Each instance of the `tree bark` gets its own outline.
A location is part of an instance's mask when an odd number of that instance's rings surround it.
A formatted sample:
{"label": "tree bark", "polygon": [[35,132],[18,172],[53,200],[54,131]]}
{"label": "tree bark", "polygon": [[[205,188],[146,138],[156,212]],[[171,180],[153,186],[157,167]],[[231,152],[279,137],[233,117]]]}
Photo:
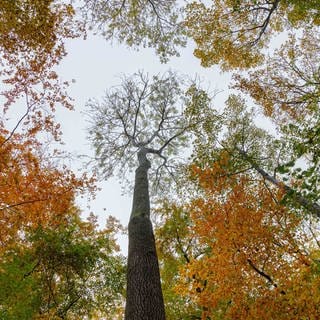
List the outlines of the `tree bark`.
{"label": "tree bark", "polygon": [[127,293],[125,313],[125,320],[165,320],[165,315],[163,297],[161,287],[160,276],[154,236],[152,224],[150,218],[150,206],[148,184],[148,170],[150,167],[150,163],[146,156],[146,151],[143,149],[138,152],[139,166],[135,173],[135,180],[132,210],[128,228],[129,234],[129,243],[127,273]]}

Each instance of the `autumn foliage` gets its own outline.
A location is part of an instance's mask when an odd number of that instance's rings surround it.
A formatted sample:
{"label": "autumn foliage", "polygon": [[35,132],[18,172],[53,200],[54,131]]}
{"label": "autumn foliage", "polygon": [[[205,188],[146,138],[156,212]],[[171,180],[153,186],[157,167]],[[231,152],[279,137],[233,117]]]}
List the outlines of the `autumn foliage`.
{"label": "autumn foliage", "polygon": [[[225,155],[220,160],[205,168],[191,166],[192,179],[198,183],[199,194],[179,209],[189,215],[187,229],[180,236],[183,240],[177,238],[178,232],[171,235],[172,239],[167,248],[175,251],[175,257],[184,252],[190,254],[188,259],[181,264],[177,258],[175,264],[179,268],[175,275],[179,284],[171,284],[177,295],[177,300],[188,297],[197,307],[192,310],[195,317],[201,309],[201,319],[303,319],[316,319],[320,316],[318,307],[319,299],[319,264],[317,258],[319,254],[319,247],[315,237],[316,231],[312,221],[297,213],[289,210],[282,204],[283,194],[281,190],[266,186],[262,180],[253,180],[246,174],[232,176],[224,169],[229,157]],[[186,239],[195,245],[193,251],[197,248],[203,254],[193,255],[186,245]],[[173,249],[172,244],[179,239],[180,248]],[[166,222],[159,230],[164,231],[171,218],[167,218]],[[174,204],[171,212],[178,212]],[[160,241],[160,252],[165,244]],[[184,235],[188,229],[188,236]]]}
{"label": "autumn foliage", "polygon": [[37,228],[38,226],[59,225],[66,217],[70,208],[72,207],[77,193],[86,188],[90,188],[94,190],[93,181],[85,177],[77,178],[71,170],[64,168],[59,169],[47,160],[48,155],[45,155],[40,143],[34,140],[24,141],[19,135],[15,135],[6,141],[3,135],[1,141],[1,160],[0,164],[1,170],[1,221],[3,221],[3,225],[1,229],[1,241],[3,245],[12,238],[13,241],[24,228]]}
{"label": "autumn foliage", "polygon": [[0,124],[0,220],[0,318],[8,320],[21,319],[67,319],[99,318],[111,315],[115,318],[121,311],[121,307],[124,283],[124,262],[115,240],[115,234],[121,230],[120,224],[113,218],[108,219],[106,228],[98,230],[96,219],[92,213],[86,221],[80,217],[82,213],[76,203],[76,197],[80,196],[93,197],[96,189],[94,178],[86,173],[78,174],[64,164],[65,154],[53,148],[50,143],[61,139],[60,125],[56,121],[54,112],[59,105],[72,109],[71,101],[66,91],[68,83],[61,80],[54,69],[66,54],[64,44],[66,39],[78,36],[83,31],[73,19],[75,13],[72,6],[56,1],[25,0],[27,1],[0,1],[0,52],[1,62],[0,77],[3,84],[1,93],[3,106]]}
{"label": "autumn foliage", "polygon": [[124,284],[124,270],[122,257],[115,253],[118,249],[114,236],[119,230],[119,224],[113,219],[109,220],[105,229],[98,232],[95,216],[84,222],[80,217],[81,212],[75,203],[76,196],[82,194],[89,196],[95,191],[94,179],[86,176],[77,177],[70,169],[53,161],[55,154],[49,156],[41,143],[33,139],[25,140],[24,136],[13,134],[9,140],[2,136],[0,148],[1,187],[0,206],[0,218],[1,224],[0,241],[1,245],[0,256],[0,284],[2,289],[0,296],[0,317],[4,319],[60,319],[67,316],[71,319],[81,319],[85,316],[97,314],[101,315],[114,313],[121,302]]}
{"label": "autumn foliage", "polygon": [[61,60],[66,55],[65,46],[66,39],[78,37],[83,31],[74,18],[75,11],[71,5],[52,0],[46,1],[33,0],[19,1],[9,1],[5,0],[0,3],[0,52],[1,62],[0,77],[3,84],[1,91],[4,113],[7,113],[9,107],[16,108],[20,107],[15,114],[21,114],[21,121],[27,134],[33,134],[45,130],[53,134],[56,139],[61,132],[54,121],[54,111],[60,105],[72,109],[71,100],[66,91],[69,82],[60,79],[55,69]]}
{"label": "autumn foliage", "polygon": [[216,0],[206,2],[198,1],[194,1],[188,4],[186,8],[186,17],[185,24],[188,34],[196,42],[195,56],[200,59],[202,66],[207,67],[218,64],[225,70],[238,69],[244,69],[257,66],[262,63],[267,55],[267,49],[271,39],[284,32],[289,32],[295,29],[304,28],[308,29],[314,26],[318,27],[320,23],[318,5],[318,1],[309,1],[305,2],[289,0],[285,1],[276,0],[270,1],[256,1],[248,0],[244,1],[232,0],[228,1]]}
{"label": "autumn foliage", "polygon": [[[187,36],[195,42],[194,54],[205,68],[217,65],[224,71],[233,71],[232,89],[238,92],[230,95],[223,108],[214,108],[210,94],[192,85],[184,90],[178,89],[182,78],[169,82],[163,79],[146,91],[148,81],[140,71],[140,90],[128,77],[124,92],[128,95],[128,104],[114,91],[105,99],[111,104],[103,111],[96,102],[89,103],[93,115],[98,109],[95,143],[103,172],[107,178],[117,165],[125,164],[127,153],[129,166],[138,148],[148,153],[159,156],[160,166],[154,172],[168,190],[168,183],[159,169],[167,169],[171,180],[179,181],[178,195],[168,194],[171,199],[161,199],[155,213],[157,246],[167,320],[269,319],[284,320],[320,320],[320,269],[319,216],[320,151],[319,1],[279,0],[240,0],[191,1],[183,8],[178,7],[178,1],[101,1],[85,0],[77,2],[54,0],[0,0],[0,70],[2,111],[0,125],[0,318],[7,320],[110,319],[123,319],[125,275],[124,258],[120,253],[114,237],[124,229],[115,218],[109,218],[105,227],[98,226],[96,218],[92,213],[85,220],[76,200],[78,196],[92,197],[96,189],[94,177],[87,173],[77,174],[63,162],[65,156],[50,143],[60,141],[62,134],[60,124],[55,121],[55,111],[60,107],[74,109],[68,93],[69,82],[60,77],[56,68],[66,55],[65,42],[85,34],[87,27],[109,40],[113,39],[132,47],[154,47],[162,62],[166,62],[171,55],[179,55],[178,48],[185,45]],[[177,155],[177,148],[189,145],[182,134],[192,138],[193,151],[189,165],[185,167],[176,161],[169,167],[163,149],[168,146],[168,155]],[[263,116],[267,118],[274,134],[256,125],[256,119]],[[145,100],[151,105],[150,115],[143,114]],[[176,102],[182,102],[185,113],[173,109]],[[122,145],[118,128],[124,128],[126,140]],[[107,131],[101,130],[106,119],[110,125]],[[275,39],[283,43],[274,47]],[[113,144],[111,148],[105,148],[107,142]],[[145,147],[155,141],[157,146]]]}

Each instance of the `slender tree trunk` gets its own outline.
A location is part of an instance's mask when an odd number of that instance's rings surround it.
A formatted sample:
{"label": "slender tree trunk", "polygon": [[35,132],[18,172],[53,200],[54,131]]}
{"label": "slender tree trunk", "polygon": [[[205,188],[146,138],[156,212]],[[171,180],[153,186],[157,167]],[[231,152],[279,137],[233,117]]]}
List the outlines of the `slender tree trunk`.
{"label": "slender tree trunk", "polygon": [[148,170],[150,167],[150,163],[146,157],[146,151],[143,149],[138,152],[139,165],[135,173],[135,182],[132,211],[129,223],[129,243],[127,273],[127,293],[125,315],[125,320],[165,320],[165,312],[160,280],[160,276],[154,236],[152,224],[150,218],[150,206],[148,184]]}

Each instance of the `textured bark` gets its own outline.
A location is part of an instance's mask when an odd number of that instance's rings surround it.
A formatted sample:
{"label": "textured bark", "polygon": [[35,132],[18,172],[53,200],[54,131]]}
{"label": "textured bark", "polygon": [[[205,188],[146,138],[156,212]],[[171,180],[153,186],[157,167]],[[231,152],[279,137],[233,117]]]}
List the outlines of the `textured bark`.
{"label": "textured bark", "polygon": [[165,320],[165,312],[160,280],[160,276],[154,236],[152,225],[150,218],[150,206],[148,186],[148,171],[150,164],[146,157],[146,153],[143,150],[138,153],[139,165],[136,171],[132,211],[129,224],[129,244],[127,274],[127,294],[125,316],[125,320]]}

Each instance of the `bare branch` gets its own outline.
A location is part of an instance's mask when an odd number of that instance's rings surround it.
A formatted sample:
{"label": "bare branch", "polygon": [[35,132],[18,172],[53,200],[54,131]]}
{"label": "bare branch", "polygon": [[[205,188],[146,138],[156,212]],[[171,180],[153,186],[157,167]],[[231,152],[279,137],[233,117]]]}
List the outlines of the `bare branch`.
{"label": "bare branch", "polygon": [[91,123],[89,135],[96,152],[96,157],[100,165],[105,178],[109,177],[115,171],[122,174],[128,169],[133,169],[136,165],[132,159],[132,155],[136,154],[142,149],[148,154],[153,155],[150,173],[157,181],[166,177],[171,180],[174,175],[173,170],[177,162],[171,157],[188,146],[188,132],[199,120],[185,118],[184,110],[187,106],[187,99],[185,95],[190,86],[196,84],[181,79],[173,72],[169,71],[162,76],[158,75],[149,79],[141,71],[130,77],[123,77],[121,85],[113,88],[107,93],[102,103],[90,100],[87,105],[91,108],[88,113]]}
{"label": "bare branch", "polygon": [[24,119],[28,116],[31,109],[34,104],[30,104],[29,99],[27,93],[26,94],[26,101],[27,109],[25,113],[23,115],[19,120],[15,126],[12,130],[7,138],[1,143],[0,147],[1,147],[10,140],[20,125]]}
{"label": "bare branch", "polygon": [[[274,288],[278,288],[278,286],[270,276],[271,275],[266,274],[263,270],[261,270],[257,267],[254,264],[251,259],[247,259],[248,264],[252,267],[253,270],[257,272],[260,276],[264,277]],[[285,294],[285,291],[281,290],[280,292],[281,294]]]}
{"label": "bare branch", "polygon": [[279,188],[283,188],[283,189],[288,195],[292,196],[293,200],[294,200],[303,207],[310,211],[311,213],[317,215],[315,216],[320,217],[320,207],[316,202],[312,202],[290,187],[269,174],[254,162],[244,150],[238,149],[239,154],[244,158],[244,160],[248,161],[257,172],[265,179],[273,184]]}

